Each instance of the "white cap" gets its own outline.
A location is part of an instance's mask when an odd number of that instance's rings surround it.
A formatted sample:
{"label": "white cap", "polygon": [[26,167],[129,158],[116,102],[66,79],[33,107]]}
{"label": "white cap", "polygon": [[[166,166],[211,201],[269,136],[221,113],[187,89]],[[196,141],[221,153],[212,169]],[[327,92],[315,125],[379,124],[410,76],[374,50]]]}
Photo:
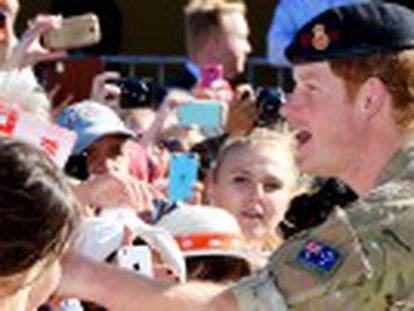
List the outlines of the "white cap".
{"label": "white cap", "polygon": [[187,206],[182,206],[161,218],[162,219],[155,225],[164,228],[172,234],[186,257],[205,256],[216,255],[234,257],[247,260],[244,251],[245,244],[239,224],[233,215],[222,209],[213,207]]}
{"label": "white cap", "polygon": [[98,261],[103,261],[112,253],[121,247],[124,237],[124,228],[123,224],[107,218],[94,217],[84,220],[80,227],[79,232],[74,242],[74,249],[81,254]]}

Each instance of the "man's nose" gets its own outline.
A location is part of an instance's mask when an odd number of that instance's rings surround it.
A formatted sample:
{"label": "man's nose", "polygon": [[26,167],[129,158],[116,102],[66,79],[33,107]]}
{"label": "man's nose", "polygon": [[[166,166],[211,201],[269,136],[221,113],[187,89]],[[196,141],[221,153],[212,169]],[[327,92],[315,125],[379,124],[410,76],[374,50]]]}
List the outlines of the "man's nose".
{"label": "man's nose", "polygon": [[293,93],[290,95],[289,95],[287,100],[286,103],[283,104],[280,109],[280,115],[284,118],[288,120],[290,120],[289,119],[294,111],[296,110],[301,106],[299,97],[297,94]]}

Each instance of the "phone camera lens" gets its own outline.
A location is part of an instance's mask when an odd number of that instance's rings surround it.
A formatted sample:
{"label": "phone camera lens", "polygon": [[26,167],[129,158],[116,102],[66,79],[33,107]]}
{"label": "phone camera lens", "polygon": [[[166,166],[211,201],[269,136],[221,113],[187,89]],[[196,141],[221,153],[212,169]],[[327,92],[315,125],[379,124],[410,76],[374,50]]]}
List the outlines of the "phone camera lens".
{"label": "phone camera lens", "polygon": [[138,262],[133,264],[133,269],[137,271],[138,271],[142,268],[140,268],[140,264]]}

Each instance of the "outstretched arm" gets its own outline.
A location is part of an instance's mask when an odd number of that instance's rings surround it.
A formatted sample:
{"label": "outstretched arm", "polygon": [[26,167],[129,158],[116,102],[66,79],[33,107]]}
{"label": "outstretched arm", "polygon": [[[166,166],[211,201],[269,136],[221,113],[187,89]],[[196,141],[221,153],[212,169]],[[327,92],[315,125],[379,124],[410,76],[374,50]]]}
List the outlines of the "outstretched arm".
{"label": "outstretched arm", "polygon": [[66,256],[62,263],[64,274],[58,292],[60,296],[77,297],[85,300],[97,302],[111,310],[134,311],[138,309],[145,310],[163,311],[186,310],[197,311],[223,310],[230,311],[237,310],[237,303],[235,297],[223,287],[213,284],[192,282],[183,284],[179,284],[150,279],[140,276],[135,273],[112,266],[96,262],[72,253]]}

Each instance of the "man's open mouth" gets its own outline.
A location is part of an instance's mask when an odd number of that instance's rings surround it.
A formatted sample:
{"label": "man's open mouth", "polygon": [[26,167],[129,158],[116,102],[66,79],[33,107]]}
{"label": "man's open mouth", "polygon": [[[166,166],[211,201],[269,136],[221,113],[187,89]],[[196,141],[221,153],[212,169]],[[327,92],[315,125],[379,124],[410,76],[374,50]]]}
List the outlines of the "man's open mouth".
{"label": "man's open mouth", "polygon": [[312,138],[312,134],[309,132],[305,130],[299,130],[295,136],[296,140],[297,140],[298,144],[299,147],[304,145]]}

